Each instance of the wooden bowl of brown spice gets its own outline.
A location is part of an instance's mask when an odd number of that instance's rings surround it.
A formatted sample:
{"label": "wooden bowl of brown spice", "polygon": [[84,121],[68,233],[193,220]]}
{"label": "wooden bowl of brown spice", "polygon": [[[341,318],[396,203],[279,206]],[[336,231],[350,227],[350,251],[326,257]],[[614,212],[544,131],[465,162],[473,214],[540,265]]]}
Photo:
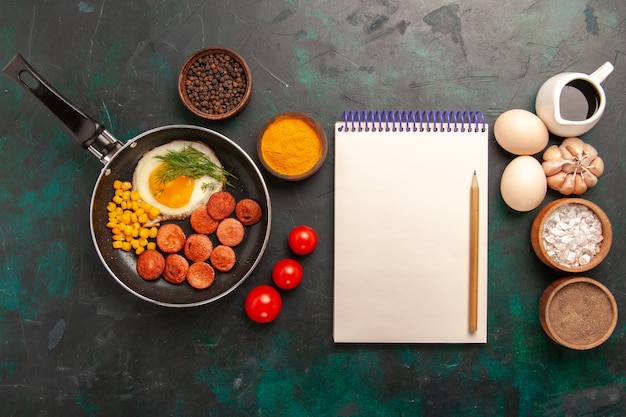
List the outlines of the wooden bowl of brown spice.
{"label": "wooden bowl of brown spice", "polygon": [[252,90],[252,82],[249,67],[241,55],[232,50],[221,47],[213,46],[198,51],[190,56],[185,62],[179,74],[178,83],[178,91],[183,104],[194,114],[207,120],[221,120],[229,118],[239,113],[249,102]]}
{"label": "wooden bowl of brown spice", "polygon": [[616,326],[618,315],[617,305],[613,295],[607,287],[595,280],[587,277],[574,276],[559,279],[553,282],[543,293],[540,300],[539,312],[541,325],[548,336],[554,341],[563,346],[576,350],[587,350],[598,346],[605,342],[612,334]]}

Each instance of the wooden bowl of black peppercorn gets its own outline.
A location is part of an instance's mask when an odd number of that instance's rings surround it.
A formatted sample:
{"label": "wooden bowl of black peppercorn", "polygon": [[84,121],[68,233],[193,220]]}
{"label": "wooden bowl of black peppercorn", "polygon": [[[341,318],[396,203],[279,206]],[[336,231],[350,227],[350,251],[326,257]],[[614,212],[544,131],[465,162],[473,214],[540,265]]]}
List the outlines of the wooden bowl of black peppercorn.
{"label": "wooden bowl of black peppercorn", "polygon": [[186,60],[179,75],[178,84],[179,95],[184,104],[191,112],[200,117],[210,120],[221,120],[229,118],[239,113],[248,104],[253,86],[248,65],[242,57],[234,51],[226,48],[214,46],[197,51]]}

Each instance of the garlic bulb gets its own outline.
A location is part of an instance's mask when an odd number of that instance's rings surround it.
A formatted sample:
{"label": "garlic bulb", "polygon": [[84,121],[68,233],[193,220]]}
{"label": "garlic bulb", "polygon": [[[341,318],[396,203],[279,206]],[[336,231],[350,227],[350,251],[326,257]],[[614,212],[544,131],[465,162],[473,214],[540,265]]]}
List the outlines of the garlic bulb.
{"label": "garlic bulb", "polygon": [[602,159],[598,156],[595,148],[591,145],[584,142],[578,138],[565,138],[560,146],[554,145],[547,148],[544,153],[542,166],[547,177],[547,181],[548,187],[559,192],[564,195],[576,194],[577,195],[583,194],[587,189],[597,184],[598,178],[604,171],[604,164]]}

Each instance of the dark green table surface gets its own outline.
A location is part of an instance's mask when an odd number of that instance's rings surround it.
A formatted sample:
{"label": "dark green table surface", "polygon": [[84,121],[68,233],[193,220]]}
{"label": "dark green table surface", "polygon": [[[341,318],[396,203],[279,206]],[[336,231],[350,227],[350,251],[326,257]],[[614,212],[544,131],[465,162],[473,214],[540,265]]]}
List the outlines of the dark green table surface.
{"label": "dark green table surface", "polygon": [[[531,250],[528,233],[536,211],[516,214],[503,203],[498,190],[502,171],[512,157],[499,147],[490,132],[488,344],[480,345],[336,345],[332,341],[334,123],[345,109],[483,109],[491,126],[499,114],[510,108],[534,109],[534,96],[543,81],[561,71],[591,72],[608,60],[616,67],[604,84],[608,109],[599,124],[582,138],[594,145],[605,160],[606,172],[585,197],[599,204],[611,218],[615,234],[612,251],[602,265],[587,274],[610,287],[620,308],[626,311],[626,270],[624,226],[626,43],[626,3],[621,0],[598,0],[441,2],[400,0],[324,1],[71,1],[3,0],[0,5],[0,65],[19,52],[58,90],[124,141],[150,128],[177,122],[206,126],[233,139],[256,160],[255,138],[264,121],[282,111],[299,110],[314,116],[325,128],[330,140],[328,159],[320,172],[306,182],[286,183],[267,178],[274,214],[270,243],[256,271],[238,290],[216,304],[190,309],[165,308],[137,299],[120,287],[104,270],[91,242],[88,212],[92,189],[103,165],[73,142],[56,118],[4,76],[0,80],[0,415],[6,416],[582,416],[622,416],[626,414],[626,327],[621,317],[611,338],[597,349],[581,352],[559,347],[542,332],[537,313],[539,298],[546,286],[561,275],[542,265]],[[213,123],[196,118],[183,108],[176,94],[177,74],[188,54],[211,44],[233,48],[246,58],[253,75],[253,97],[243,112],[227,122]],[[285,294],[282,316],[269,325],[255,325],[244,315],[243,302],[249,289],[270,281],[270,269],[278,259],[289,255],[286,234],[296,224],[310,224],[318,230],[321,242],[314,254],[302,259],[306,277],[300,288]],[[419,155],[440,159],[443,173],[446,168],[446,155]],[[543,204],[559,196],[550,191]]]}

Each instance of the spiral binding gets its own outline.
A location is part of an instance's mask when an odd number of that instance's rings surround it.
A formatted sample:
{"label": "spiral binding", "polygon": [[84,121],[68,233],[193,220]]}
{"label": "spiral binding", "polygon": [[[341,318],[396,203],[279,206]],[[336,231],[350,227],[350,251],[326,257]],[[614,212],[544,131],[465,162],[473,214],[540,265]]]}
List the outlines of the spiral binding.
{"label": "spiral binding", "polygon": [[343,112],[341,120],[344,124],[338,127],[338,131],[421,131],[463,132],[467,131],[472,132],[487,131],[486,123],[484,115],[480,110],[465,111],[417,110],[375,110],[363,111],[347,110]]}

